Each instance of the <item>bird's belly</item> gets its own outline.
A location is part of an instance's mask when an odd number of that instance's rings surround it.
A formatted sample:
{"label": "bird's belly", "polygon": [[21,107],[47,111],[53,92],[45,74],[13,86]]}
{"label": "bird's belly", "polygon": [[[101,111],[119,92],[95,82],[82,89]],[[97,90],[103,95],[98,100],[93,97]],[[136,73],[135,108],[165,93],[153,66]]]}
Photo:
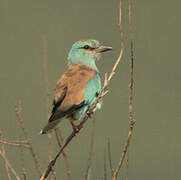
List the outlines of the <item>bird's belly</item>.
{"label": "bird's belly", "polygon": [[[89,106],[87,105],[85,106],[73,113],[72,117],[71,115],[71,120],[75,121],[73,120],[79,120],[79,121],[83,120],[84,117]],[[102,100],[99,100],[99,101],[96,106],[93,112],[95,112],[97,110],[101,109],[102,103],[103,103]]]}
{"label": "bird's belly", "polygon": [[103,103],[102,99],[100,99],[95,108],[93,112],[95,112],[97,110],[101,109]]}
{"label": "bird's belly", "polygon": [[71,117],[71,120],[77,120],[81,121],[83,119],[88,108],[88,105],[85,106],[78,110],[73,113]]}

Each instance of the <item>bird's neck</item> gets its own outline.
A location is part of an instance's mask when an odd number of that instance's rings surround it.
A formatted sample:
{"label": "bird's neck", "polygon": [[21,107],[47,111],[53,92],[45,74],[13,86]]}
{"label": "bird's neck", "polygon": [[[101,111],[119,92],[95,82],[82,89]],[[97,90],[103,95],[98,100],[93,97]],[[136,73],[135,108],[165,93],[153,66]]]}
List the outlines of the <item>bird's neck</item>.
{"label": "bird's neck", "polygon": [[74,64],[79,65],[83,65],[88,67],[98,72],[99,72],[99,71],[95,63],[95,61],[88,61],[85,59],[84,61],[77,59],[72,60],[74,61],[69,61],[68,64],[68,66],[72,65],[76,65]]}

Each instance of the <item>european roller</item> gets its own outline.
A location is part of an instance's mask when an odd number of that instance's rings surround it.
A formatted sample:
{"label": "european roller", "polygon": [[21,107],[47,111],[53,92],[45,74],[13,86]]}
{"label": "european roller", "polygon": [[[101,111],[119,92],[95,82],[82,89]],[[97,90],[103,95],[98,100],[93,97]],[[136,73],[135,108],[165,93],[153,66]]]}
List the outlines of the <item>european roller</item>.
{"label": "european roller", "polygon": [[[73,123],[74,120],[79,120],[81,121],[84,117],[87,110],[93,102],[95,98],[101,91],[101,80],[98,69],[95,62],[100,58],[102,52],[108,51],[112,49],[112,47],[103,46],[96,40],[91,39],[89,40],[81,40],[74,43],[68,55],[68,68],[64,74],[60,78],[56,83],[53,104],[53,108],[47,125],[41,130],[40,134],[45,134],[54,129],[57,125],[64,117],[69,119],[71,123],[73,128],[77,127]],[[99,102],[95,109],[99,109],[101,105],[101,102]]]}

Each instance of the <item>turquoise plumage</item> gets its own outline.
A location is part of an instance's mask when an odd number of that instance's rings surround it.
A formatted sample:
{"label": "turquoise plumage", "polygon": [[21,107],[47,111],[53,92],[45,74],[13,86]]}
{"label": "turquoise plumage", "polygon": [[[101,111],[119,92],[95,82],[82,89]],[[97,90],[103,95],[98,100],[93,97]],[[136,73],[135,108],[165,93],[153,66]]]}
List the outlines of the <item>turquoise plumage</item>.
{"label": "turquoise plumage", "polygon": [[[73,120],[82,120],[87,110],[92,103],[95,96],[101,92],[101,79],[98,70],[96,66],[95,61],[99,59],[102,52],[107,51],[112,49],[111,47],[101,46],[97,40],[82,40],[73,44],[68,56],[68,67],[67,71],[63,74],[57,82],[55,89],[54,99],[53,104],[53,109],[47,125],[42,129],[40,133],[44,134],[55,128],[62,118],[65,117],[69,119],[74,129],[75,125],[73,124]],[[98,102],[96,109],[100,108],[102,102]]]}

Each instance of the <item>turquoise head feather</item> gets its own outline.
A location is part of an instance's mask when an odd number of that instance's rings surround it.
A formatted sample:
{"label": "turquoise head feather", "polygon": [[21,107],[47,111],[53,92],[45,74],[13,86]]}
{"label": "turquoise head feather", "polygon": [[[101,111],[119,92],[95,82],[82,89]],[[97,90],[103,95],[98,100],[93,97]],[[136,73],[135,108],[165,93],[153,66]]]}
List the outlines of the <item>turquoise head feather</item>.
{"label": "turquoise head feather", "polygon": [[97,71],[98,71],[97,67],[96,66],[95,61],[99,59],[102,52],[104,52],[112,49],[111,47],[101,46],[99,42],[96,40],[90,39],[88,40],[81,40],[74,43],[68,55],[68,65],[76,64],[81,65],[85,65]]}

